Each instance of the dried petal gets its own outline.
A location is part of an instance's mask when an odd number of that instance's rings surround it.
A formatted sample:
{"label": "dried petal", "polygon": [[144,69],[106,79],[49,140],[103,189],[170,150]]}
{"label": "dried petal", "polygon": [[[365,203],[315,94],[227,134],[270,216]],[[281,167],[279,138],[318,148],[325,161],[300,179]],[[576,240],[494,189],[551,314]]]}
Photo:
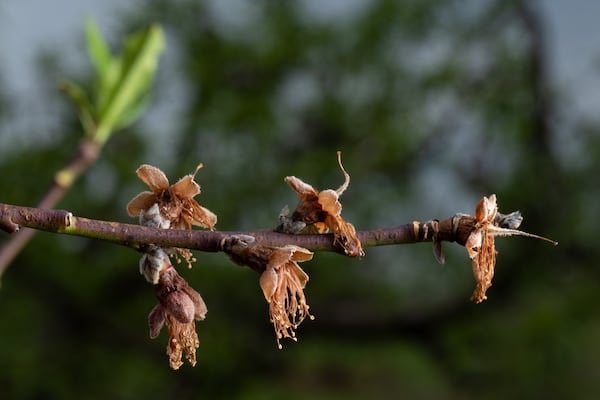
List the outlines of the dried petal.
{"label": "dried petal", "polygon": [[313,257],[313,252],[304,248],[297,246],[293,245],[289,245],[285,247],[287,247],[292,249],[292,251],[291,260],[301,262],[311,260]]}
{"label": "dried petal", "polygon": [[217,222],[217,217],[214,213],[207,209],[201,206],[194,201],[189,203],[190,209],[190,220],[192,224],[198,226],[214,230],[214,226]]}
{"label": "dried petal", "polygon": [[207,307],[204,301],[199,293],[195,290],[185,281],[185,285],[180,289],[189,296],[194,306],[195,311],[194,312],[194,319],[199,320],[204,320],[206,316],[207,312]]}
{"label": "dried petal", "polygon": [[163,326],[165,321],[165,314],[164,309],[161,304],[157,304],[152,310],[148,316],[148,320],[150,331],[150,335],[149,335],[151,339],[157,338]]}
{"label": "dried petal", "polygon": [[193,176],[187,175],[181,179],[170,188],[176,196],[183,198],[191,198],[195,196],[200,193],[200,187],[194,180]]}
{"label": "dried petal", "polygon": [[465,249],[466,247],[470,259],[474,259],[478,253],[480,247],[482,243],[482,231],[479,229],[472,231],[467,240],[465,244]]}
{"label": "dried petal", "polygon": [[[344,175],[345,179],[344,183],[336,190],[329,189],[318,192],[311,186],[296,177],[286,177],[285,180],[296,192],[300,199],[298,206],[292,215],[291,222],[285,221],[285,226],[291,226],[294,222],[299,221],[307,225],[307,230],[319,233],[333,232],[334,236],[334,242],[340,245],[344,250],[346,255],[355,257],[364,255],[361,243],[357,236],[353,225],[343,220],[341,216],[342,206],[339,201],[339,197],[347,188],[350,181],[350,177],[343,167],[341,160],[341,152],[337,151],[338,163]],[[282,229],[284,224],[281,224]]]}
{"label": "dried petal", "polygon": [[289,176],[284,178],[284,180],[298,195],[301,199],[306,200],[317,197],[318,195],[317,191],[310,185],[306,183],[300,179],[294,176]]}
{"label": "dried petal", "polygon": [[145,191],[140,193],[129,202],[127,206],[127,211],[130,216],[138,216],[142,211],[147,210],[154,204],[158,201],[156,196],[153,192]]}
{"label": "dried petal", "polygon": [[146,164],[142,164],[136,171],[137,175],[143,182],[147,184],[156,195],[165,190],[169,188],[169,182],[165,174],[159,169],[153,166]]}
{"label": "dried petal", "polygon": [[267,267],[264,272],[260,275],[259,283],[264,295],[266,300],[270,303],[272,298],[275,293],[277,287],[278,281],[278,275],[275,269]]}
{"label": "dried petal", "polygon": [[320,192],[318,196],[318,202],[321,206],[323,211],[327,213],[332,216],[339,216],[342,210],[342,206],[338,199],[338,194],[336,191],[329,189]]}

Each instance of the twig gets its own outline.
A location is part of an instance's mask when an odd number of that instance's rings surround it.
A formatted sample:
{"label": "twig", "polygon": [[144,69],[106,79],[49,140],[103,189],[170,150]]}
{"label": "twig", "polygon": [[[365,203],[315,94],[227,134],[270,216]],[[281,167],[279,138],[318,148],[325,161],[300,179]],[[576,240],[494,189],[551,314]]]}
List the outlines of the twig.
{"label": "twig", "polygon": [[[80,143],[79,149],[69,163],[62,169],[55,174],[53,183],[36,206],[41,209],[48,209],[52,208],[56,205],[82,173],[92,164],[97,160],[100,150],[101,144],[90,139],[86,139]],[[13,260],[25,246],[33,236],[35,232],[34,230],[26,229],[18,231],[7,243],[0,246],[0,277]]]}

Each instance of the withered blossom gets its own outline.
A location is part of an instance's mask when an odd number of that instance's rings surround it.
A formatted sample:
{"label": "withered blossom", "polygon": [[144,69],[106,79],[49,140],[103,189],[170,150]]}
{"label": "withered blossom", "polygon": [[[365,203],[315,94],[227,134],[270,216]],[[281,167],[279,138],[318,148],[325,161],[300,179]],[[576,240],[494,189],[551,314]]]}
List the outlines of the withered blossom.
{"label": "withered blossom", "polygon": [[259,282],[265,298],[269,304],[270,321],[273,323],[279,349],[283,348],[280,342],[281,338],[289,338],[296,341],[295,330],[306,317],[315,319],[309,312],[309,308],[303,291],[309,279],[308,275],[301,269],[297,263],[312,259],[313,253],[303,248],[293,245],[286,246],[274,249],[264,271],[261,275]]}
{"label": "withered blossom", "polygon": [[[487,299],[486,292],[491,285],[495,267],[497,253],[494,240],[495,236],[508,236],[517,235],[535,238],[547,241],[557,245],[558,243],[549,239],[515,229],[501,227],[497,226],[497,220],[498,210],[495,193],[487,197],[483,197],[478,203],[475,210],[475,221],[474,228],[469,235],[465,244],[466,249],[472,261],[473,272],[476,283],[476,287],[471,297],[472,302],[480,303]],[[520,223],[520,219],[519,222],[512,225],[517,227]],[[509,217],[515,213],[507,215]]]}
{"label": "withered blossom", "polygon": [[259,283],[264,296],[269,304],[270,321],[274,327],[278,348],[282,348],[281,339],[286,338],[297,340],[295,331],[306,317],[315,319],[309,312],[309,308],[303,291],[309,279],[308,275],[301,269],[297,262],[312,260],[313,253],[306,249],[293,245],[288,245],[281,247],[272,247],[253,244],[253,237],[234,236],[224,239],[222,247],[235,263],[248,266],[260,273]]}
{"label": "withered blossom", "polygon": [[127,211],[132,216],[138,216],[144,211],[148,211],[154,204],[158,204],[160,212],[164,219],[168,221],[171,229],[190,229],[194,225],[213,230],[217,220],[217,216],[209,210],[199,205],[193,198],[201,192],[200,187],[194,180],[195,175],[204,164],[200,163],[192,174],[187,175],[171,186],[166,176],[159,168],[146,164],[141,165],[136,171],[139,178],[148,185],[151,190],[140,193],[127,204]]}
{"label": "withered blossom", "polygon": [[347,255],[354,257],[363,256],[364,252],[353,225],[344,220],[341,216],[342,207],[339,198],[349,185],[350,177],[343,167],[341,160],[341,152],[337,151],[338,163],[344,175],[345,179],[344,183],[338,189],[334,190],[330,189],[318,191],[311,186],[295,176],[289,176],[285,178],[285,182],[296,192],[300,200],[291,218],[293,222],[301,221],[309,228],[313,228],[319,233],[325,233],[331,231],[334,236],[334,242],[342,247]]}
{"label": "withered blossom", "polygon": [[170,367],[176,370],[183,364],[182,357],[184,353],[186,358],[193,367],[196,363],[196,350],[199,346],[199,340],[195,328],[195,320],[204,320],[208,309],[198,291],[195,291],[171,266],[161,272],[156,288],[156,294],[159,302],[150,313],[148,317],[150,332],[150,338],[154,339],[158,336],[162,327],[166,324],[169,335],[166,353],[169,358]]}

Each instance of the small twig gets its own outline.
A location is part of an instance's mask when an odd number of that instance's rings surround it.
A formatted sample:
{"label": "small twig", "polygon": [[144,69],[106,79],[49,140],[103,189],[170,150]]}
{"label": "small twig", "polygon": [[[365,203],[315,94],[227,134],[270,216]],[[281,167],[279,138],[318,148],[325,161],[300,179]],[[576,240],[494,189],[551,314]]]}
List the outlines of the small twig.
{"label": "small twig", "polygon": [[[41,209],[51,209],[56,205],[82,173],[92,164],[97,160],[100,150],[101,144],[90,139],[82,141],[75,155],[68,164],[54,175],[54,179],[52,184],[39,202],[37,207]],[[13,260],[25,246],[33,236],[36,231],[29,229],[25,229],[18,232],[6,243],[0,246],[0,277]]]}

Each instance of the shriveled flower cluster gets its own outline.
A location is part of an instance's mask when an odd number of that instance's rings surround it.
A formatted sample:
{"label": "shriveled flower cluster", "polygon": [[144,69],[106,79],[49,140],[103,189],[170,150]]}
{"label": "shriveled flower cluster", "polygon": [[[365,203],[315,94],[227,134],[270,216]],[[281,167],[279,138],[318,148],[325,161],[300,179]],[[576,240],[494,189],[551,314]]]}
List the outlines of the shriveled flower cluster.
{"label": "shriveled flower cluster", "polygon": [[[238,264],[248,266],[260,273],[260,287],[269,305],[269,315],[275,331],[278,347],[282,348],[281,339],[288,338],[296,341],[296,330],[306,317],[313,319],[303,291],[309,278],[297,263],[312,259],[313,253],[306,249],[293,245],[274,247],[255,244],[253,236],[228,236],[222,243],[222,249]],[[155,286],[159,303],[149,315],[150,334],[151,338],[157,337],[163,325],[167,325],[169,336],[167,351],[171,367],[176,370],[182,363],[183,353],[193,366],[196,362],[195,352],[199,345],[194,320],[203,320],[206,314],[206,307],[202,299],[175,270],[170,262],[170,255],[179,254],[190,264],[194,260],[189,249],[166,249],[152,245],[145,247],[140,263],[140,273]],[[193,174],[187,175],[171,186],[163,171],[146,163],[137,169],[137,174],[152,190],[138,194],[127,206],[128,214],[138,216],[142,225],[163,229],[190,229],[195,225],[213,230],[217,220],[216,215],[196,202],[193,197],[200,193],[200,187],[193,179],[203,164],[199,164]],[[341,162],[341,155],[338,151],[338,162],[345,177],[345,183],[336,190],[318,191],[294,176],[284,179],[298,194],[301,200],[292,218],[302,226],[295,233],[308,226],[320,233],[333,232],[333,241],[342,247],[347,255],[361,257],[364,253],[353,226],[342,219],[339,197],[347,188],[350,179]]]}
{"label": "shriveled flower cluster", "polygon": [[547,238],[521,231],[517,229],[522,219],[519,214],[517,219],[511,214],[507,224],[511,228],[500,227],[498,219],[498,210],[495,193],[487,197],[483,197],[478,203],[475,210],[474,222],[474,227],[466,241],[465,246],[472,263],[474,277],[476,281],[476,287],[471,297],[472,302],[479,303],[487,299],[486,293],[488,288],[491,287],[494,274],[497,253],[494,238],[497,236],[508,236],[517,235],[530,237],[548,241],[556,245],[557,243]]}
{"label": "shriveled flower cluster", "polygon": [[[341,217],[342,205],[338,199],[348,187],[350,181],[350,177],[343,167],[341,160],[341,152],[337,151],[338,163],[345,177],[345,182],[336,190],[330,189],[319,191],[295,176],[289,176],[285,178],[285,182],[297,193],[300,201],[291,217],[291,223],[286,226],[292,226],[296,229],[311,228],[318,233],[332,232],[334,236],[334,242],[342,247],[348,256],[356,257],[365,255],[361,243],[356,234],[354,226]],[[286,232],[290,234],[299,232]]]}
{"label": "shriveled flower cluster", "polygon": [[159,303],[153,308],[148,317],[150,332],[150,338],[155,339],[165,323],[167,327],[169,336],[167,347],[167,354],[169,358],[169,363],[172,369],[177,369],[183,364],[182,357],[183,353],[193,367],[196,363],[196,350],[199,346],[199,340],[195,328],[195,320],[204,320],[207,312],[207,308],[200,294],[192,288],[177,272],[172,265],[168,265],[161,273],[159,280],[155,287]]}
{"label": "shriveled flower cluster", "polygon": [[[168,330],[167,354],[171,368],[177,369],[183,364],[182,360],[183,354],[192,365],[196,365],[196,350],[199,346],[199,340],[195,328],[195,320],[203,320],[208,312],[202,297],[177,272],[171,263],[169,255],[178,255],[184,258],[190,266],[194,260],[190,249],[166,249],[153,245],[144,247],[144,253],[140,260],[140,273],[155,286],[158,303],[149,314],[148,320],[151,338],[156,338],[165,324]],[[213,230],[217,220],[216,215],[209,210],[199,205],[194,198],[200,191],[200,187],[194,180],[195,175],[203,164],[199,164],[193,174],[187,175],[171,186],[168,179],[160,169],[144,164],[137,169],[137,174],[152,190],[138,194],[126,207],[130,215],[139,217],[141,225],[163,229],[191,229],[193,225]]]}
{"label": "shriveled flower cluster", "polygon": [[[304,292],[309,277],[297,263],[312,260],[313,252],[292,244],[277,246],[258,243],[253,235],[232,234],[221,239],[220,247],[235,263],[249,267],[260,274],[259,285],[269,306],[269,317],[274,329],[278,347],[282,348],[281,339],[296,340],[296,330],[306,318],[312,319]],[[148,320],[151,338],[156,338],[165,324],[168,331],[167,353],[171,368],[179,369],[184,355],[191,365],[196,365],[196,349],[200,346],[194,323],[205,318],[207,309],[202,297],[177,273],[170,260],[172,256],[182,256],[190,265],[194,260],[189,249],[170,249],[147,244],[139,261],[140,273],[155,287],[158,303],[149,314]],[[149,165],[143,165],[135,172],[152,190],[138,194],[126,207],[131,215],[138,216],[142,225],[162,229],[191,229],[194,225],[213,230],[217,220],[216,214],[198,204],[194,198],[201,190],[194,177],[203,164],[199,164],[193,174],[187,175],[171,186],[163,171]],[[493,194],[478,201],[474,216],[458,214],[452,219],[452,238],[465,246],[472,264],[476,287],[470,299],[479,304],[487,298],[486,293],[492,283],[496,260],[495,237],[517,235],[532,237],[558,244],[549,239],[518,230],[522,219],[520,213],[500,214],[496,202],[497,197]],[[342,206],[338,198],[348,187],[351,178],[342,165],[341,152],[337,151],[338,164],[346,180],[337,190],[330,189],[319,191],[295,176],[286,176],[285,181],[297,194],[300,200],[290,218],[285,211],[281,216],[278,231],[293,234],[309,232],[332,233],[333,243],[351,257],[363,256],[364,252],[354,226],[341,217]],[[439,236],[441,223],[435,219],[431,226],[436,258],[443,263],[441,240],[449,240]],[[414,221],[415,237],[419,236],[420,224]]]}
{"label": "shriveled flower cluster", "polygon": [[[136,171],[139,178],[148,185],[151,190],[140,193],[127,204],[127,211],[132,216],[140,216],[140,222],[148,226],[158,227],[164,229],[192,229],[192,225],[213,230],[217,220],[217,216],[209,210],[199,205],[193,198],[201,192],[200,187],[194,180],[196,174],[204,165],[200,163],[192,174],[187,175],[171,186],[167,177],[160,169],[147,164],[141,165]],[[184,259],[190,268],[194,260],[190,249],[177,248],[176,253]],[[158,213],[154,210],[147,214],[155,204],[158,209]]]}
{"label": "shriveled flower cluster", "polygon": [[282,348],[280,339],[287,338],[297,341],[295,330],[306,317],[315,319],[309,312],[309,308],[303,291],[309,279],[308,275],[301,269],[297,262],[312,260],[313,253],[306,249],[293,245],[278,247],[267,246],[255,244],[253,237],[236,235],[226,238],[221,244],[222,249],[236,263],[247,266],[260,273],[259,283],[269,307],[270,320],[274,326],[278,347]]}

